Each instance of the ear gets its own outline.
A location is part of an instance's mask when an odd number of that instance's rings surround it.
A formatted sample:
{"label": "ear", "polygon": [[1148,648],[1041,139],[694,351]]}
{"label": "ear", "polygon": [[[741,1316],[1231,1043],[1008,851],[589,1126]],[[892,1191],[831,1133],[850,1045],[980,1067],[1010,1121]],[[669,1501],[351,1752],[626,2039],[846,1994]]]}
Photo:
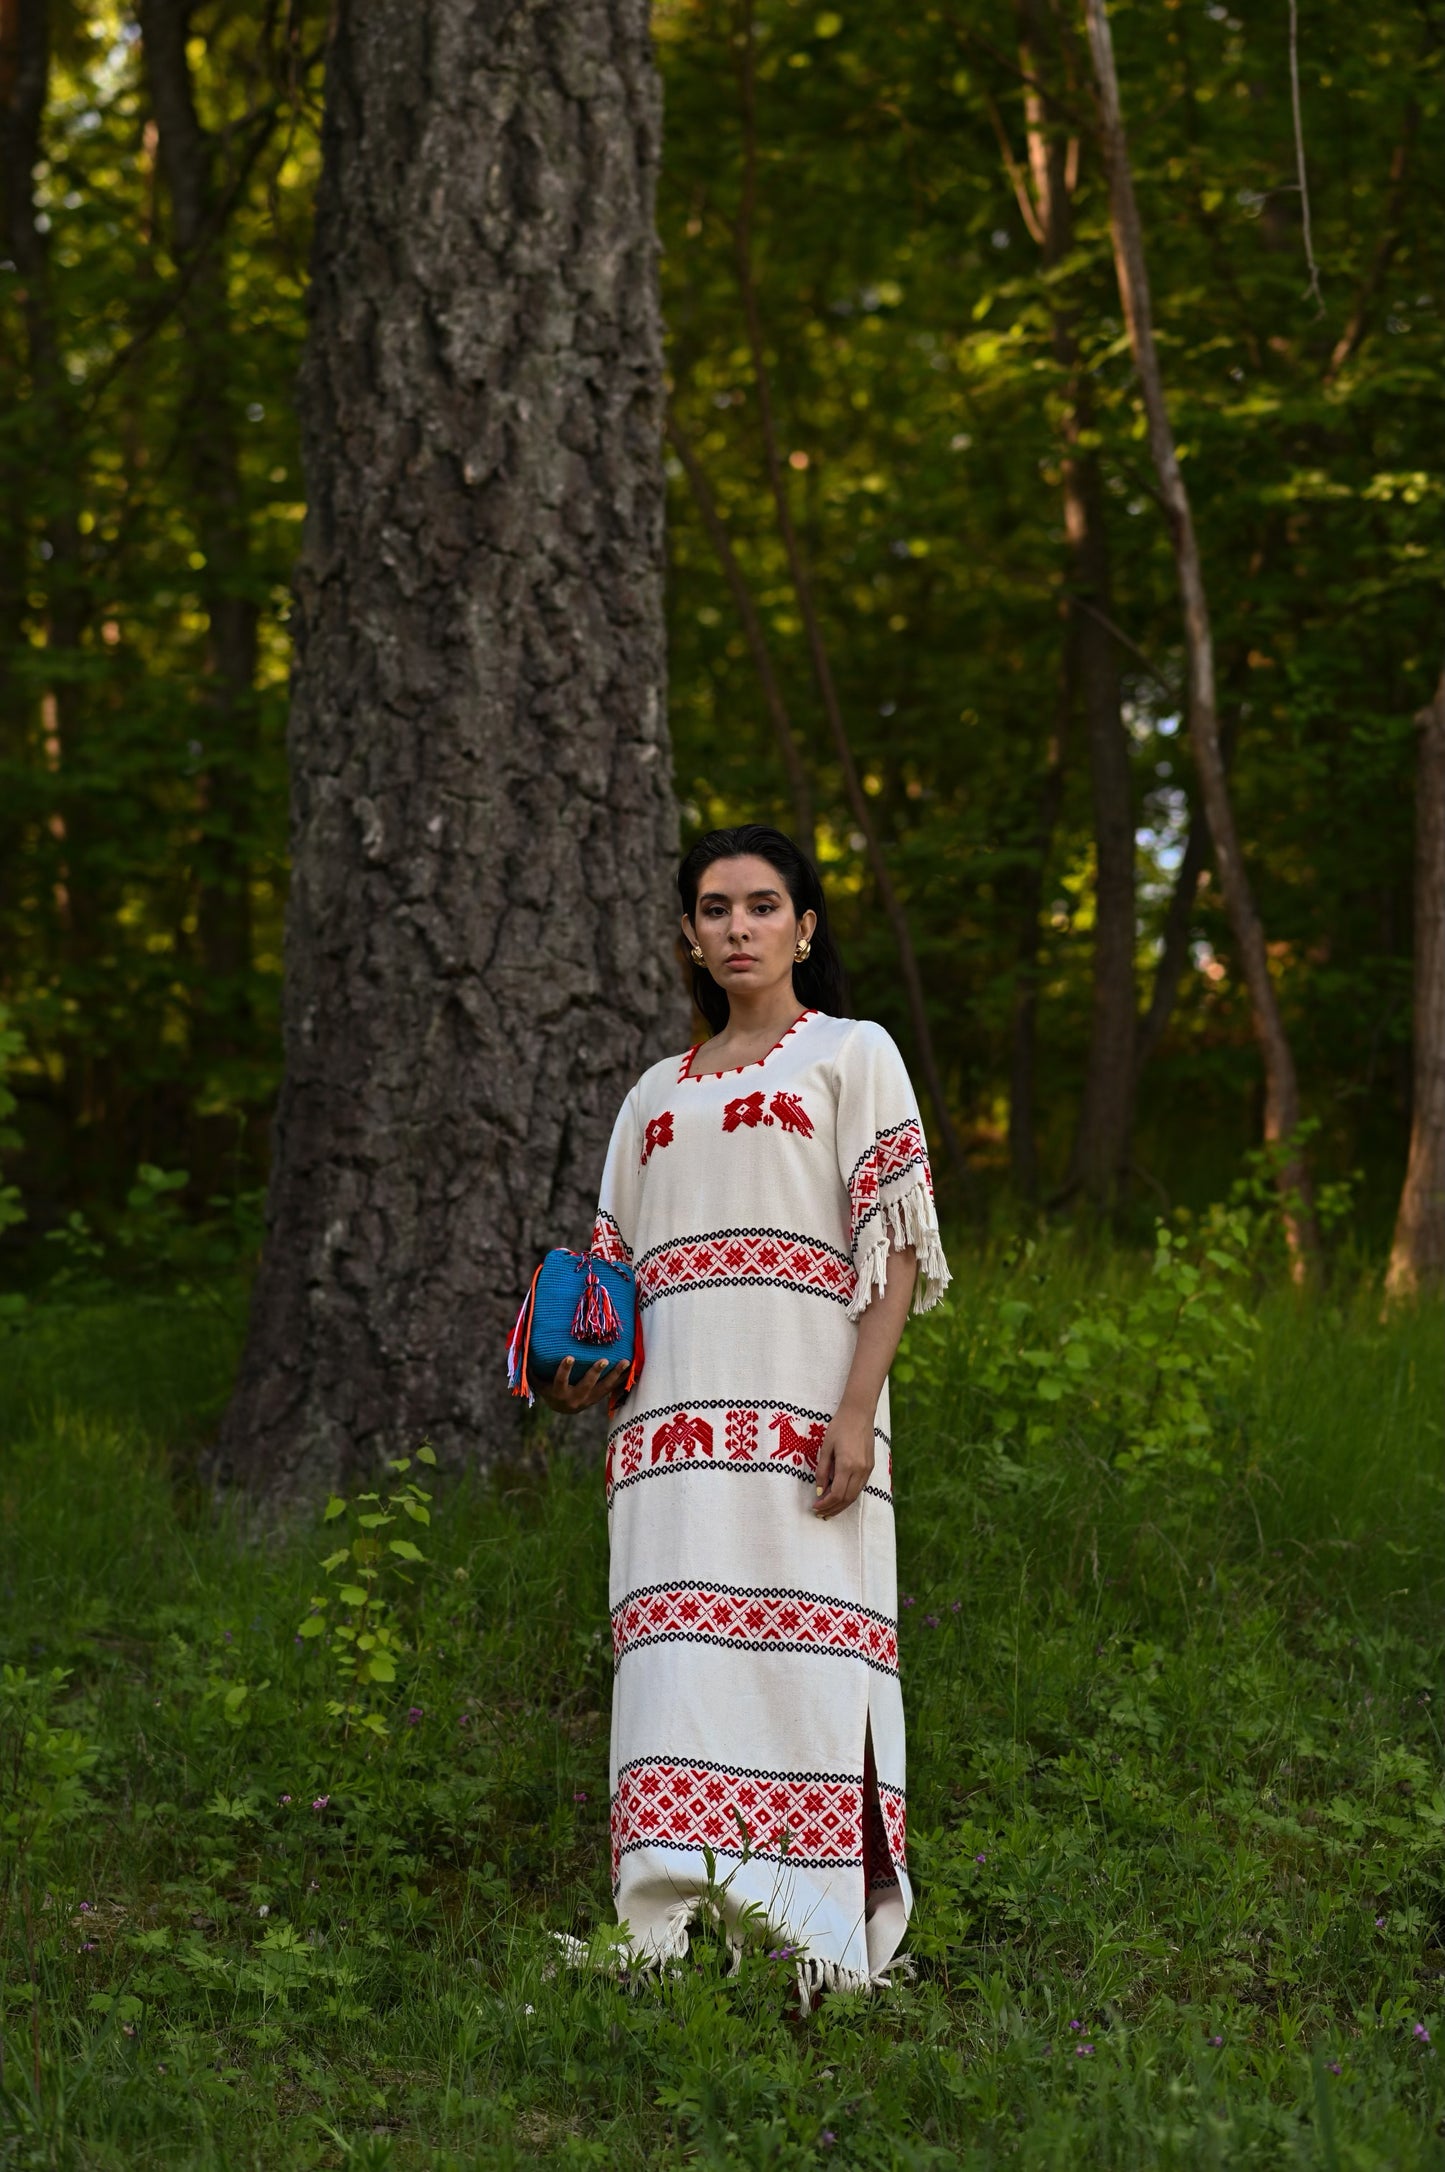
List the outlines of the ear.
{"label": "ear", "polygon": [[697,944],[697,939],[689,915],[683,914],[680,920],[681,929],[684,939],[690,948]]}
{"label": "ear", "polygon": [[811,909],[807,909],[799,918],[797,928],[797,936],[799,941],[806,941],[810,940],[818,924],[817,914]]}

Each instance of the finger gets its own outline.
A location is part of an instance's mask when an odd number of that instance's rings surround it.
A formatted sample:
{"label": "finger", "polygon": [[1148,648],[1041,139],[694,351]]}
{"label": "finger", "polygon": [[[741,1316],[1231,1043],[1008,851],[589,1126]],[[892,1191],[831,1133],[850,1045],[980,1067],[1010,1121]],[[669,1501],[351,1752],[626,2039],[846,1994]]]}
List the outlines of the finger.
{"label": "finger", "polygon": [[554,1390],[565,1393],[572,1383],[572,1360],[565,1356],[559,1363],[556,1373],[551,1384]]}
{"label": "finger", "polygon": [[826,1439],[820,1447],[815,1468],[815,1499],[819,1499],[828,1492],[836,1461],[836,1452],[831,1442]]}

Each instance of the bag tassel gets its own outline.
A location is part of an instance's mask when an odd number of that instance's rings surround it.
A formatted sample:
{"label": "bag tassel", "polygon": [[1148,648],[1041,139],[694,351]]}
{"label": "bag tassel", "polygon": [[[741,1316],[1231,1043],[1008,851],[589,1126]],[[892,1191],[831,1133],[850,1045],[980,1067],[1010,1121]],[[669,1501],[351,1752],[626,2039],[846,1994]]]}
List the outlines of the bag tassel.
{"label": "bag tassel", "polygon": [[615,1342],[621,1335],[621,1323],[606,1287],[589,1260],[584,1288],[572,1320],[572,1334],[575,1340],[593,1345]]}
{"label": "bag tassel", "polygon": [[510,1390],[513,1395],[526,1397],[530,1406],[535,1400],[528,1381],[528,1366],[536,1286],[542,1270],[540,1264],[535,1272],[508,1342],[508,1378]]}

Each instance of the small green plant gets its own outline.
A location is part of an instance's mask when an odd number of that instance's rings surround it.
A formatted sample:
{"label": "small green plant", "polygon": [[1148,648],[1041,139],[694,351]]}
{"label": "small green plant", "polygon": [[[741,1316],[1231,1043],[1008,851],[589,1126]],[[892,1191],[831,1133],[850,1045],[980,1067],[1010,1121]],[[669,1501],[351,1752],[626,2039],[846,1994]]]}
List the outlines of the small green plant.
{"label": "small green plant", "polygon": [[[326,1704],[329,1716],[341,1719],[343,1741],[354,1726],[384,1740],[389,1735],[388,1700],[373,1693],[389,1691],[397,1681],[399,1664],[410,1651],[398,1609],[396,1589],[413,1583],[408,1570],[424,1565],[425,1557],[413,1538],[386,1534],[405,1521],[424,1526],[430,1525],[432,1495],[406,1476],[414,1459],[400,1457],[387,1466],[404,1482],[389,1495],[367,1492],[351,1501],[332,1495],[323,1518],[328,1525],[349,1518],[349,1541],[331,1552],[320,1564],[327,1577],[337,1580],[325,1593],[315,1595],[296,1633],[305,1641],[325,1637],[342,1692]],[[425,1442],[417,1451],[415,1461],[434,1468],[435,1454]]]}
{"label": "small green plant", "polygon": [[85,1781],[99,1753],[80,1731],[61,1722],[57,1708],[69,1684],[70,1670],[59,1667],[32,1673],[22,1666],[0,1665],[0,1889],[7,1892],[23,1868],[43,1856],[54,1830],[80,1817],[89,1804]]}

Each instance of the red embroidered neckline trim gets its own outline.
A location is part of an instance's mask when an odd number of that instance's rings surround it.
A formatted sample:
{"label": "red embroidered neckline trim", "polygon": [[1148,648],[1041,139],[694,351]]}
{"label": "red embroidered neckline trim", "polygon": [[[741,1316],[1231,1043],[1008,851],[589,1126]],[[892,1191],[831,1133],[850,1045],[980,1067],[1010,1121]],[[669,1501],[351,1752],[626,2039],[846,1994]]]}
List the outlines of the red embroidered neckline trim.
{"label": "red embroidered neckline trim", "polygon": [[748,1064],[732,1067],[728,1070],[692,1075],[691,1070],[692,1060],[704,1043],[694,1044],[681,1059],[677,1082],[701,1083],[705,1080],[740,1075],[747,1070],[761,1067],[802,1024],[818,1014],[814,1009],[804,1009],[766,1053]]}

